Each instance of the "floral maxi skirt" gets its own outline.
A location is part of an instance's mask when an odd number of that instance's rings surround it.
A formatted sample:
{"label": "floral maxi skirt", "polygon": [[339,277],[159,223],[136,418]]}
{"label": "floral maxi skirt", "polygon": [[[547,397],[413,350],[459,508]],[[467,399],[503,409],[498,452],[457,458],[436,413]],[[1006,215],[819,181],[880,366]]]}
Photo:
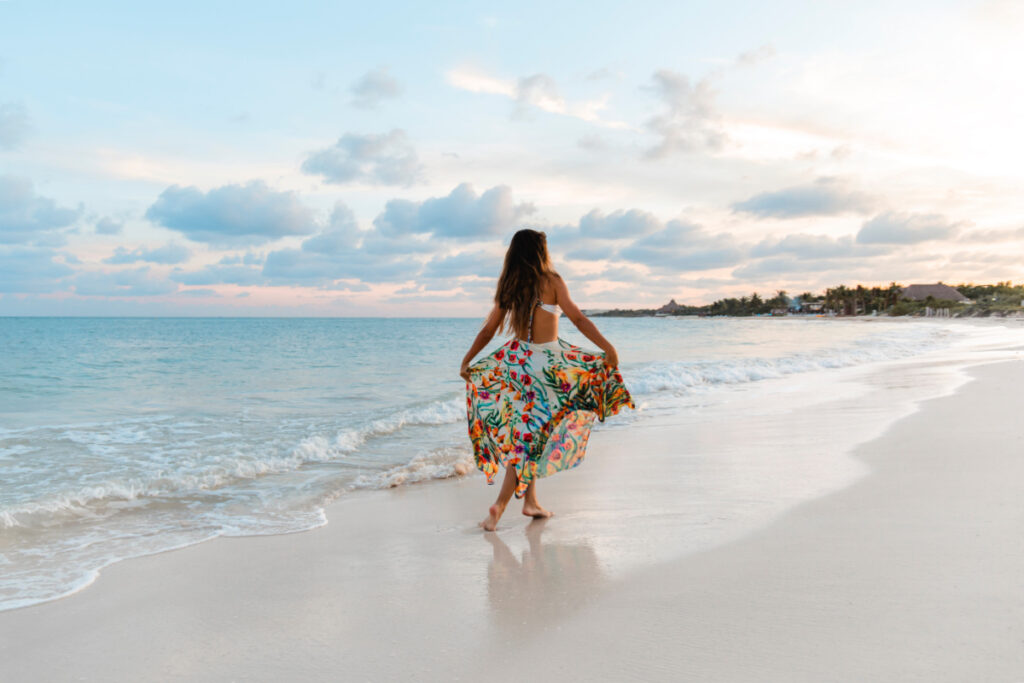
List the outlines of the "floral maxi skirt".
{"label": "floral maxi skirt", "polygon": [[518,482],[514,496],[521,498],[532,481],[578,465],[583,459],[594,419],[602,421],[625,407],[635,407],[619,371],[606,368],[602,354],[585,350],[562,340],[539,344],[513,339],[469,367],[471,381],[467,382],[467,420],[476,465],[486,476],[488,484],[492,484],[501,466],[517,468]]}

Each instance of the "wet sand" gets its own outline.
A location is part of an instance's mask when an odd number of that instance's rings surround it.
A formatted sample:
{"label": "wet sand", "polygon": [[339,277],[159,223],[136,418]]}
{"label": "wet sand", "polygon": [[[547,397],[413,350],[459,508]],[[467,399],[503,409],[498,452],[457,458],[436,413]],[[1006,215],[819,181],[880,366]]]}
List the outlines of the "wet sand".
{"label": "wet sand", "polygon": [[497,491],[475,475],[456,481],[349,495],[328,508],[329,525],[313,531],[282,536],[228,538],[111,565],[89,588],[62,600],[0,613],[0,679],[7,681],[102,680],[106,681],[463,680],[939,681],[1024,681],[1024,418],[1024,361],[979,366],[955,394],[929,401],[853,454],[864,472],[854,483],[785,511],[766,525],[705,550],[682,553],[695,511],[663,505],[672,487],[670,470],[637,466],[681,451],[671,425],[643,430],[608,430],[594,436],[585,466],[544,482],[543,502],[557,511],[554,520],[530,523],[512,503],[496,535],[475,528]]}

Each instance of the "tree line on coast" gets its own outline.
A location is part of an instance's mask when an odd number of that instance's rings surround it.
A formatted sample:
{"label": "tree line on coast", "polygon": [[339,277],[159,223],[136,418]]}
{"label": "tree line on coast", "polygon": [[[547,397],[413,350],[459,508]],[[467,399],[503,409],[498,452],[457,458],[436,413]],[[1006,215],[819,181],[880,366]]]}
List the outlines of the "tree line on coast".
{"label": "tree line on coast", "polygon": [[757,291],[748,296],[723,298],[706,305],[679,305],[673,300],[658,309],[615,309],[594,314],[613,317],[638,317],[660,315],[737,316],[801,313],[844,315],[923,315],[927,309],[946,309],[951,315],[968,316],[1004,315],[1024,312],[1024,284],[1017,285],[1007,281],[994,284],[966,283],[952,286],[970,301],[964,302],[928,297],[922,300],[914,300],[903,297],[904,287],[894,282],[885,287],[877,286],[872,287],[840,285],[826,289],[824,293],[805,292],[792,297],[784,290],[777,290],[773,296],[763,298]]}

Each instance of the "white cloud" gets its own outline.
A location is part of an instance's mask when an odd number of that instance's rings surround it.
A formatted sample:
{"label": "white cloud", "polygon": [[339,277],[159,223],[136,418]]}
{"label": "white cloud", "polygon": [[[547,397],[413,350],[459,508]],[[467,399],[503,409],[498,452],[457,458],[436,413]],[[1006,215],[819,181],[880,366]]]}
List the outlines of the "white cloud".
{"label": "white cloud", "polygon": [[960,241],[974,244],[1013,241],[1024,241],[1024,227],[1017,228],[980,230],[976,230],[966,233],[961,236]]}
{"label": "white cloud", "polygon": [[513,80],[498,78],[468,67],[461,67],[447,72],[446,77],[449,84],[459,89],[471,92],[505,96],[517,102],[517,111],[522,113],[524,107],[532,107],[551,113],[577,118],[587,122],[609,128],[620,129],[632,128],[626,122],[602,119],[601,114],[608,106],[610,95],[605,94],[593,99],[570,102],[560,95],[554,80],[546,74],[539,73]]}
{"label": "white cloud", "polygon": [[733,210],[761,217],[790,218],[806,216],[824,216],[852,212],[864,213],[870,211],[876,202],[864,193],[850,189],[842,180],[832,177],[820,177],[812,184],[785,188],[773,191],[760,193],[745,200],[731,205]]}
{"label": "white cloud", "polygon": [[332,146],[310,154],[301,166],[303,173],[321,176],[326,182],[340,184],[358,181],[381,185],[411,186],[421,179],[422,171],[415,148],[403,130],[394,129],[385,134],[345,134]]}
{"label": "white cloud", "polygon": [[181,233],[192,240],[223,246],[256,245],[291,235],[311,234],[315,229],[311,212],[293,192],[274,191],[259,179],[243,185],[226,185],[204,192],[195,187],[174,186],[167,188],[147,210],[145,217],[153,222]]}
{"label": "white cloud", "polygon": [[648,88],[662,100],[664,107],[661,112],[648,120],[647,127],[660,138],[657,144],[647,150],[647,158],[660,159],[675,153],[689,153],[701,151],[716,151],[723,148],[728,138],[722,127],[714,101],[715,93],[709,79],[702,79],[693,85],[687,76],[668,69],[660,69],[652,75],[653,84]]}
{"label": "white cloud", "polygon": [[865,222],[857,234],[856,241],[863,244],[914,244],[928,241],[950,239],[958,233],[963,223],[951,221],[944,216],[937,214],[919,214],[889,211],[878,215]]}
{"label": "white cloud", "polygon": [[165,245],[151,248],[143,246],[130,250],[124,247],[117,247],[114,254],[102,262],[109,264],[126,264],[142,262],[170,265],[182,263],[188,260],[192,254],[191,250],[179,244],[170,243]]}
{"label": "white cloud", "polygon": [[95,224],[94,229],[97,234],[110,235],[120,234],[123,229],[123,223],[107,216],[103,216]]}
{"label": "white cloud", "polygon": [[32,182],[26,178],[0,175],[0,243],[34,243],[40,245],[55,246],[64,242],[64,238],[60,231],[72,225],[78,218],[82,211],[81,207],[74,209],[59,206],[53,199],[37,195]]}
{"label": "white cloud", "polygon": [[581,236],[611,239],[628,239],[640,237],[656,231],[662,227],[661,222],[651,213],[636,209],[614,211],[607,215],[596,209],[591,211],[581,218],[579,224],[579,232]]}
{"label": "white cloud", "polygon": [[384,100],[398,97],[402,92],[402,85],[391,75],[386,67],[380,67],[365,74],[350,87],[350,91],[353,95],[352,104],[359,108],[372,109],[378,107]]}
{"label": "white cloud", "polygon": [[503,186],[493,187],[478,196],[470,183],[461,183],[448,196],[431,198],[421,202],[397,199],[388,202],[384,211],[374,220],[374,224],[382,234],[393,237],[428,234],[438,237],[457,238],[486,238],[501,235],[516,226],[518,221],[536,211],[532,204],[515,202],[510,188]]}
{"label": "white cloud", "polygon": [[61,280],[74,272],[68,265],[55,261],[58,255],[53,249],[18,246],[0,246],[0,293],[30,293],[35,292],[44,293],[59,290]]}

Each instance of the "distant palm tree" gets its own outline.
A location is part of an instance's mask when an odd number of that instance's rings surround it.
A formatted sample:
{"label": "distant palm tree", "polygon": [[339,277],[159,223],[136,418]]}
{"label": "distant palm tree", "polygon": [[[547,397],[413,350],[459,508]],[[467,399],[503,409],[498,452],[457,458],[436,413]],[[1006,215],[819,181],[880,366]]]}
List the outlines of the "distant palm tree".
{"label": "distant palm tree", "polygon": [[840,285],[826,290],[826,308],[841,315],[848,315],[851,309],[851,291],[844,285]]}
{"label": "distant palm tree", "polygon": [[855,290],[853,298],[853,307],[852,314],[855,315],[866,312],[865,299],[866,301],[867,290],[862,285],[858,284]]}

